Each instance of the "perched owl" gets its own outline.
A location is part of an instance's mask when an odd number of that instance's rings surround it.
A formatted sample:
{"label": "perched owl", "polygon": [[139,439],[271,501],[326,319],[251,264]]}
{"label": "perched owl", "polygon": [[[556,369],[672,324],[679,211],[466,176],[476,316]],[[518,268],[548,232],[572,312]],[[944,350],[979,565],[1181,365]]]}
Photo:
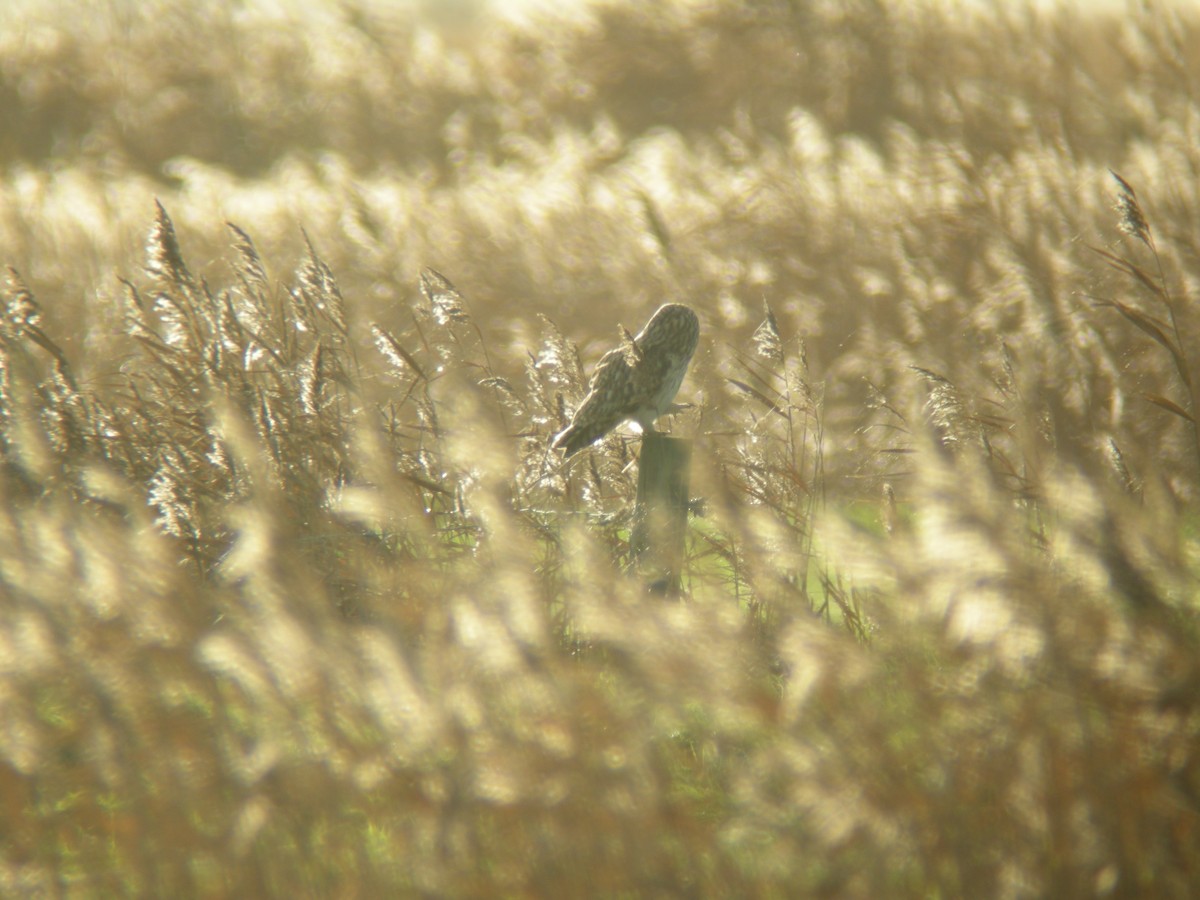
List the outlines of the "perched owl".
{"label": "perched owl", "polygon": [[570,425],[554,438],[553,446],[564,449],[567,457],[596,442],[623,421],[636,421],[644,432],[654,431],[653,422],[668,410],[680,386],[698,341],[699,325],[696,314],[686,305],[670,303],[660,307],[642,330],[633,338],[626,331],[624,345],[607,352],[597,364],[587,394],[575,412]]}

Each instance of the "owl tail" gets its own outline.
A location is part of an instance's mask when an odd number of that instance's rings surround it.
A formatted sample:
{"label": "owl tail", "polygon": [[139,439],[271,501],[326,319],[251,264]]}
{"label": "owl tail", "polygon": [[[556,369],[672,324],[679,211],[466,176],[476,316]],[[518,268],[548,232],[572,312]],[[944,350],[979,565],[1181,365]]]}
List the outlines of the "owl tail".
{"label": "owl tail", "polygon": [[569,457],[599,440],[612,427],[602,427],[597,422],[588,427],[586,423],[575,423],[566,428],[553,439],[552,447],[565,450],[565,457]]}

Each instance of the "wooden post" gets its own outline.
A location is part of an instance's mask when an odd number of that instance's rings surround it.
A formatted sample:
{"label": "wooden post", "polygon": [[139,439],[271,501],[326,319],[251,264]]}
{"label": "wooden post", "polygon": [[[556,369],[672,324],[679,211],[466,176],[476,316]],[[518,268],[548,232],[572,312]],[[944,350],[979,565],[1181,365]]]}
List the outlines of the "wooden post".
{"label": "wooden post", "polygon": [[631,554],[638,570],[649,577],[649,588],[655,592],[675,596],[680,592],[680,576],[685,553],[691,444],[689,440],[671,437],[655,432],[647,432],[642,439],[634,526],[631,536]]}

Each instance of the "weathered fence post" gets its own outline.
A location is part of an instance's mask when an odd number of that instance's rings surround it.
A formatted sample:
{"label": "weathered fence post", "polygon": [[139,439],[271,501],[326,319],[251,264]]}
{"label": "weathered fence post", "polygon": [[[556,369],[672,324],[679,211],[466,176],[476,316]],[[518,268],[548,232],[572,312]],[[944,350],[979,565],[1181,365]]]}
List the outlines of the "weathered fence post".
{"label": "weathered fence post", "polygon": [[648,431],[642,438],[634,527],[630,539],[631,554],[638,570],[648,576],[651,590],[673,596],[679,594],[681,573],[684,558],[687,521],[691,441]]}

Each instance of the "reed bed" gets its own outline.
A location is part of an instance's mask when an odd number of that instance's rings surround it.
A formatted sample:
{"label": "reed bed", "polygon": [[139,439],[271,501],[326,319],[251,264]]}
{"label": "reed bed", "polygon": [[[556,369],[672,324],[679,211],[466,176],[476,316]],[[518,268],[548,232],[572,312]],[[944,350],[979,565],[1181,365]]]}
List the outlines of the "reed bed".
{"label": "reed bed", "polygon": [[[963,10],[895,3],[596,3],[516,20],[486,6],[327,3],[287,12],[268,5],[40,1],[12,4],[0,17],[0,261],[8,266],[0,325],[0,892],[6,896],[747,896],[1190,896],[1200,881],[1200,661],[1197,619],[1197,290],[1197,18],[1185,5],[1133,4],[1083,16],[1066,7]],[[628,566],[638,440],[626,429],[566,462],[548,444],[567,421],[599,356],[664,300],[688,302],[702,318],[701,345],[667,427],[695,442],[684,598],[652,596]]]}

